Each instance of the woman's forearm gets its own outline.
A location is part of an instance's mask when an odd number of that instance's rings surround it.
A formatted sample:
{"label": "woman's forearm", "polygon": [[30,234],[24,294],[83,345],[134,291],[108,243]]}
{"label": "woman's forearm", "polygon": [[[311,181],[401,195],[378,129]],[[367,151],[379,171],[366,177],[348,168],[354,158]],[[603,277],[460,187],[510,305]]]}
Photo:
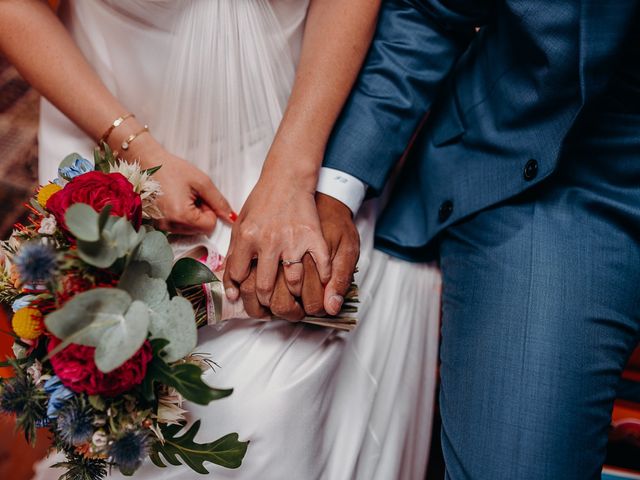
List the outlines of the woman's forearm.
{"label": "woman's forearm", "polygon": [[[96,142],[116,118],[127,112],[126,108],[112,95],[89,64],[62,24],[45,2],[34,0],[2,0],[0,4],[0,50],[30,84],[92,138]],[[130,119],[112,133],[109,144],[115,145],[132,132],[141,127],[135,119]]]}
{"label": "woman's forearm", "polygon": [[266,171],[293,172],[297,179],[315,187],[324,151],[331,131],[355,81],[369,47],[375,28],[381,0],[311,0],[304,36],[301,56],[291,96],[281,124],[264,167]]}

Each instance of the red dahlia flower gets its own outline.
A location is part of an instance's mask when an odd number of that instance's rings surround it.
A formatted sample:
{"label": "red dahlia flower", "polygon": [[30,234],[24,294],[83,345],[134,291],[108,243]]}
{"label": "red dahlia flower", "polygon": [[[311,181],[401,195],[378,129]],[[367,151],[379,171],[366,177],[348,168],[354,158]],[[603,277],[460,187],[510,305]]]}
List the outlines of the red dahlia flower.
{"label": "red dahlia flower", "polygon": [[[112,397],[128,391],[142,383],[147,371],[147,366],[152,358],[152,350],[150,342],[146,341],[137,353],[120,367],[109,373],[102,373],[96,366],[94,360],[94,347],[71,344],[55,355],[50,360],[55,373],[60,379],[64,386],[75,392]],[[49,353],[62,342],[57,337],[51,337],[48,346]]]}
{"label": "red dahlia flower", "polygon": [[102,211],[108,204],[112,207],[110,214],[114,216],[125,217],[133,223],[136,228],[140,226],[142,219],[142,203],[140,195],[134,191],[133,185],[121,173],[105,173],[97,171],[93,171],[75,177],[62,189],[52,195],[46,203],[46,209],[54,215],[58,224],[66,229],[64,218],[67,208],[76,203],[84,203],[89,205],[98,212]]}

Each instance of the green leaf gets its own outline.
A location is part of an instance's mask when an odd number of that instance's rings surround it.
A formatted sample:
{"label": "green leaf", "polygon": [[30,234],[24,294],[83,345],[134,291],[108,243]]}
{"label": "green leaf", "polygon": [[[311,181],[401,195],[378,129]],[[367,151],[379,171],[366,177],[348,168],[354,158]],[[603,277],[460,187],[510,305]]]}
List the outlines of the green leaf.
{"label": "green leaf", "polygon": [[165,362],[161,357],[154,356],[153,360],[149,363],[147,371],[147,376],[149,380],[145,379],[146,385],[143,385],[143,389],[146,399],[148,393],[153,390],[153,383],[149,384],[148,382],[158,382],[173,387],[186,399],[200,405],[207,405],[212,401],[227,397],[232,394],[233,389],[219,389],[211,387],[202,380],[202,371],[199,366],[189,363],[182,363],[170,365]]}
{"label": "green leaf", "polygon": [[70,232],[79,240],[87,242],[97,242],[100,238],[99,220],[100,216],[92,207],[87,204],[81,203],[77,203],[70,206],[65,213],[65,222]]}
{"label": "green leaf", "polygon": [[139,247],[131,259],[137,261],[142,261],[147,262],[150,266],[150,270],[149,275],[154,278],[159,278],[163,280],[167,279],[171,272],[174,258],[172,249],[165,235],[158,231],[151,231],[146,234]]}
{"label": "green leaf", "polygon": [[181,359],[188,355],[197,345],[197,330],[193,308],[189,301],[181,297],[170,298],[165,280],[157,278],[151,278],[147,273],[151,267],[145,262],[131,262],[121,277],[118,286],[129,293],[134,300],[140,300],[148,306],[150,317],[150,323],[149,328],[152,338],[163,338],[169,340],[169,344],[165,348],[167,362],[173,362]]}
{"label": "green leaf", "polygon": [[116,159],[110,147],[107,143],[103,141],[101,144],[102,149],[104,152],[104,159],[107,164],[115,163]]}
{"label": "green leaf", "polygon": [[179,260],[175,263],[171,272],[171,278],[176,288],[183,288],[191,286],[219,281],[212,271],[204,264],[192,258],[187,257]]}
{"label": "green leaf", "polygon": [[185,425],[161,426],[162,432],[165,439],[164,443],[156,442],[153,447],[150,457],[154,464],[161,467],[165,467],[161,454],[167,463],[177,466],[183,463],[196,472],[205,475],[209,473],[203,463],[207,461],[227,468],[234,469],[240,467],[250,442],[240,442],[237,433],[229,434],[213,442],[207,443],[196,443],[194,439],[200,427],[200,420],[198,420],[181,436],[176,436]]}
{"label": "green leaf", "polygon": [[157,171],[161,169],[162,165],[157,165],[159,166],[152,167],[142,171],[150,176],[156,173]]}
{"label": "green leaf", "polygon": [[103,159],[101,151],[99,147],[95,147],[93,153],[95,170],[104,172],[102,165]]}
{"label": "green leaf", "polygon": [[150,320],[147,306],[139,301],[134,301],[126,291],[113,288],[98,288],[77,295],[64,305],[64,307],[47,315],[44,322],[48,330],[64,342],[48,355],[54,355],[68,344],[73,343],[96,347],[95,356],[96,366],[102,371],[107,373],[119,367],[137,352],[146,339]]}
{"label": "green leaf", "polygon": [[102,412],[106,411],[107,406],[105,401],[104,398],[99,395],[90,395],[89,397],[88,395],[89,404],[96,410]]}

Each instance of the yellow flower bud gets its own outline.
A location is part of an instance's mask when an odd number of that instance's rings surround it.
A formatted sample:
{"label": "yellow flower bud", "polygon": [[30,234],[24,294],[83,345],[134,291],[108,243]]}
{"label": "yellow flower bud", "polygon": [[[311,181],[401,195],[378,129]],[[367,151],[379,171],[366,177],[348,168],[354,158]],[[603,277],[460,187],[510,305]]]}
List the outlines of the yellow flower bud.
{"label": "yellow flower bud", "polygon": [[47,202],[51,196],[63,188],[58,185],[53,183],[49,183],[41,188],[38,192],[37,197],[37,201],[42,207],[46,207]]}
{"label": "yellow flower bud", "polygon": [[24,307],[15,312],[12,321],[12,327],[17,336],[24,339],[33,340],[37,339],[43,332],[44,328],[42,313],[37,309],[33,307]]}

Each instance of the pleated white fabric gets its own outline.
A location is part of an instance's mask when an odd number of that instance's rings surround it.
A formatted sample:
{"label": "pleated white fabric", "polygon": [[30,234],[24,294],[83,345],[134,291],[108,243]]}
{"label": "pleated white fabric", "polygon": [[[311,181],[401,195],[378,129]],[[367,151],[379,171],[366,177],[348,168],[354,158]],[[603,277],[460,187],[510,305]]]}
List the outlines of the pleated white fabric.
{"label": "pleated white fabric", "polygon": [[[201,329],[198,351],[210,354],[221,368],[206,375],[212,385],[235,388],[233,396],[205,407],[188,405],[192,417],[204,421],[199,440],[212,440],[234,430],[251,442],[243,467],[233,471],[210,465],[213,479],[383,480],[424,478],[430,442],[436,372],[440,303],[440,275],[433,265],[407,263],[373,250],[373,232],[379,204],[369,201],[357,218],[363,244],[357,279],[361,298],[358,329],[348,334],[283,322],[231,321],[220,328]],[[238,211],[255,183],[285,107],[299,53],[308,0],[77,0],[63,2],[61,15],[71,34],[111,91],[152,130],[169,151],[190,160],[207,173]],[[72,150],[91,157],[92,142],[48,102],[42,101],[40,136],[40,180],[55,178],[58,161]],[[179,479],[200,478],[187,468],[170,467],[162,470],[148,463],[137,473],[136,478]],[[230,229],[220,223],[211,238],[203,240],[223,253],[228,247]],[[58,478],[50,458],[37,466],[36,479]]]}

